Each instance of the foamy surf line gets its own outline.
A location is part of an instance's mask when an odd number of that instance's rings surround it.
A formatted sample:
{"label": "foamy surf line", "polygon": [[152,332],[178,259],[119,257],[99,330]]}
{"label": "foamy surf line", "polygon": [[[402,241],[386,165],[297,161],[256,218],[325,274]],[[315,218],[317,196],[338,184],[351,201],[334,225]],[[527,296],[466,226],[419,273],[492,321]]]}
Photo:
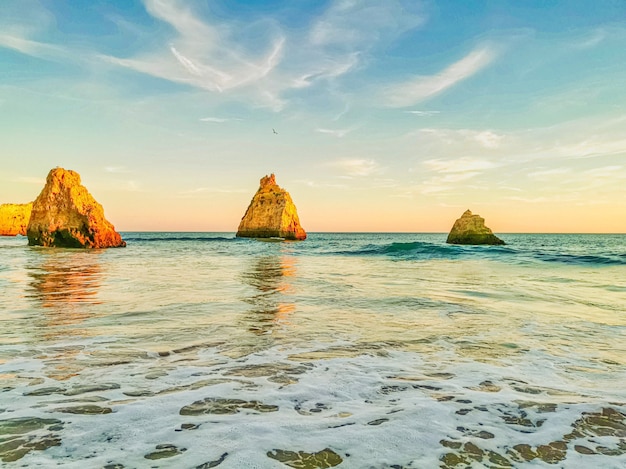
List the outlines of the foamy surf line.
{"label": "foamy surf line", "polygon": [[[88,356],[89,343],[76,352],[76,345],[56,346],[56,356],[47,349],[48,359],[14,359],[0,364],[0,374],[11,377],[12,386],[4,392],[3,432],[19,451],[27,451],[18,464],[46,468],[52,464],[67,467],[103,467],[116,464],[120,467],[283,467],[295,458],[310,458],[343,467],[455,467],[459,464],[484,466],[563,463],[566,467],[621,467],[624,462],[625,401],[622,389],[578,384],[576,380],[560,379],[560,386],[543,387],[551,358],[537,356],[532,366],[511,362],[507,368],[448,356],[437,362],[411,352],[377,349],[344,342],[293,349],[278,347],[231,360],[217,347],[193,347],[178,353],[140,354],[129,352],[130,362],[89,369],[61,381],[48,379],[50,368],[59,367],[61,354],[67,367],[69,353]],[[7,432],[7,420],[15,423]]]}

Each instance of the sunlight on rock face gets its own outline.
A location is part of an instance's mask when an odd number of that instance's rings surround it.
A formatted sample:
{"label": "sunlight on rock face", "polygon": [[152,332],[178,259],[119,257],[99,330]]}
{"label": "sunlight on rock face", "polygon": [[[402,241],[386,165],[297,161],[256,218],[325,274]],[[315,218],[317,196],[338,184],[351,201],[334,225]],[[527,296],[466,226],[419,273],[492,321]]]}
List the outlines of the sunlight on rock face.
{"label": "sunlight on rock face", "polygon": [[258,189],[240,223],[236,236],[241,237],[263,238],[278,237],[293,240],[306,240],[306,233],[300,224],[296,208],[289,193],[277,185],[274,174],[262,178]]}

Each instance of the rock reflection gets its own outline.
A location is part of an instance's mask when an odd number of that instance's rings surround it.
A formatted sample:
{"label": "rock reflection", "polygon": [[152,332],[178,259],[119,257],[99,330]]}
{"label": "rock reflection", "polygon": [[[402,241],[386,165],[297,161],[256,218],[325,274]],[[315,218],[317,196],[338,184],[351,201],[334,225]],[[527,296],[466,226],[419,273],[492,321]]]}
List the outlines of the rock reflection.
{"label": "rock reflection", "polygon": [[293,301],[288,301],[288,296],[294,291],[292,282],[297,273],[295,258],[287,256],[266,256],[256,259],[251,270],[242,275],[245,282],[256,289],[256,293],[244,300],[253,307],[246,316],[246,321],[249,325],[248,330],[257,334],[269,334],[277,324],[288,324],[290,315],[295,311],[295,305]]}
{"label": "rock reflection", "polygon": [[28,274],[30,278],[30,292],[28,296],[33,299],[42,307],[45,318],[45,326],[51,327],[77,324],[89,317],[90,313],[86,305],[95,305],[101,303],[97,296],[101,281],[102,274],[99,260],[100,252],[92,251],[77,251],[55,250],[49,251],[33,250],[34,257],[28,267]]}

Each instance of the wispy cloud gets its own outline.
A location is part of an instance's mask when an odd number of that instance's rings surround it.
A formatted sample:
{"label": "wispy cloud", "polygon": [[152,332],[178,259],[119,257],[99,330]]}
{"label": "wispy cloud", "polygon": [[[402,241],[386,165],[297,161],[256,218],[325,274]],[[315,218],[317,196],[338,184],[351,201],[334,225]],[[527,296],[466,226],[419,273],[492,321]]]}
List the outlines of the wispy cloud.
{"label": "wispy cloud", "polygon": [[426,168],[432,171],[444,173],[475,172],[494,168],[496,165],[490,161],[471,158],[463,157],[458,159],[446,160],[436,159],[424,161],[423,163]]}
{"label": "wispy cloud", "polygon": [[62,47],[35,41],[26,38],[22,36],[8,34],[0,34],[0,47],[2,47],[15,50],[23,54],[39,58],[48,59],[66,59],[70,57],[66,50]]}
{"label": "wispy cloud", "polygon": [[[288,101],[285,96],[288,91],[312,87],[317,83],[333,81],[358,68],[365,53],[376,44],[387,41],[423,23],[423,16],[415,12],[416,8],[405,0],[390,0],[383,3],[371,0],[356,2],[349,0],[336,0],[301,32],[284,28],[277,21],[264,18],[244,24],[210,16],[195,10],[178,0],[144,0],[148,13],[173,27],[177,34],[159,49],[132,57],[102,56],[109,63],[174,82],[213,92],[223,93],[237,99],[246,99],[257,105],[266,106],[278,111],[284,108]],[[254,29],[254,44],[242,40],[246,31]]]}
{"label": "wispy cloud", "polygon": [[[589,170],[585,172],[586,175],[591,177],[598,178],[614,177],[616,173],[622,170],[624,166],[618,165],[613,165],[609,166],[606,166]],[[620,177],[622,178],[625,176],[621,175]]]}
{"label": "wispy cloud", "polygon": [[170,28],[152,28],[151,41],[145,41],[146,31],[138,24],[129,24],[124,19],[121,27],[129,42],[137,42],[128,55],[117,55],[99,47],[97,43],[86,43],[79,47],[74,43],[44,43],[33,40],[55,25],[54,16],[44,8],[36,8],[42,18],[16,28],[0,30],[0,47],[7,47],[32,56],[49,60],[80,62],[91,65],[117,67],[220,95],[219,99],[241,101],[253,107],[266,107],[276,111],[284,109],[292,99],[298,99],[300,90],[322,84],[332,89],[333,100],[347,102],[346,96],[354,93],[354,89],[337,86],[345,76],[369,66],[375,48],[384,47],[407,31],[423,24],[426,17],[420,5],[410,0],[389,0],[382,2],[375,0],[331,0],[317,16],[311,18],[307,26],[295,29],[281,22],[281,9],[271,15],[263,13],[243,23],[236,17],[212,14],[212,6],[180,0],[143,0],[146,12]]}
{"label": "wispy cloud", "polygon": [[433,111],[413,110],[408,110],[403,112],[407,113],[422,117],[428,117],[436,115],[440,113],[440,111]]}
{"label": "wispy cloud", "polygon": [[211,117],[206,117],[198,119],[203,122],[219,123],[223,123],[236,121],[240,121],[243,119],[239,118],[231,118]]}
{"label": "wispy cloud", "polygon": [[349,186],[346,184],[341,184],[325,182],[320,182],[312,180],[297,180],[293,182],[305,185],[312,188],[324,188],[347,189]]}
{"label": "wispy cloud", "polygon": [[317,127],[316,132],[330,135],[338,138],[342,138],[354,129],[351,128],[347,129],[334,129],[318,128]]}
{"label": "wispy cloud", "polygon": [[607,31],[603,29],[597,29],[588,34],[587,32],[586,36],[580,39],[573,42],[573,47],[579,49],[587,49],[594,48],[607,38]]}
{"label": "wispy cloud", "polygon": [[419,76],[407,81],[391,86],[386,93],[387,104],[392,107],[403,107],[413,105],[438,94],[475,74],[490,64],[497,56],[495,48],[489,45],[483,45],[475,49],[458,61],[450,65],[437,74],[429,76]]}
{"label": "wispy cloud", "polygon": [[572,172],[572,168],[553,168],[555,169],[550,169],[531,172],[528,175],[529,178],[542,181],[547,181],[552,179],[556,176],[561,176]]}
{"label": "wispy cloud", "polygon": [[422,164],[428,171],[435,174],[418,186],[417,191],[422,194],[428,194],[448,192],[458,187],[458,183],[467,181],[481,175],[486,171],[497,167],[496,163],[483,159],[463,157],[454,159],[433,159],[424,161]]}
{"label": "wispy cloud", "polygon": [[[497,133],[491,130],[457,129],[435,128],[422,128],[416,133],[423,135],[431,136],[447,144],[465,144],[470,143],[477,144],[482,147],[488,149],[494,149],[499,147],[505,138],[505,135]],[[414,131],[411,135],[415,135]]]}
{"label": "wispy cloud", "polygon": [[355,158],[353,159],[342,159],[328,164],[331,166],[339,169],[348,176],[353,177],[358,177],[369,176],[382,170],[380,166],[374,159],[363,159]]}
{"label": "wispy cloud", "polygon": [[216,187],[200,187],[191,189],[179,192],[179,196],[185,198],[189,198],[199,196],[205,194],[226,194],[241,193],[250,192],[243,189],[232,188]]}
{"label": "wispy cloud", "polygon": [[424,24],[426,16],[417,12],[413,1],[389,0],[382,2],[375,0],[365,0],[361,1],[349,0],[335,0],[313,25],[308,34],[308,39],[312,45],[325,47],[358,48],[365,49],[374,43],[396,37],[409,30]]}

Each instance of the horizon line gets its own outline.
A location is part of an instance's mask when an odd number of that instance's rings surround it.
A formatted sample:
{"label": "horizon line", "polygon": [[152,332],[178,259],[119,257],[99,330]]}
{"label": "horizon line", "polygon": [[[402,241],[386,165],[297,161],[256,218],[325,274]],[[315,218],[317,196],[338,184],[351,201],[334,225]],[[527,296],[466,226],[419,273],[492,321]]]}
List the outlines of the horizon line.
{"label": "horizon line", "polygon": [[[440,234],[447,235],[450,231],[307,231],[307,235],[312,234]],[[550,234],[559,235],[569,234],[578,235],[626,235],[626,232],[551,232],[535,231],[527,232],[517,232],[494,232],[494,234],[510,235],[527,234],[541,234],[546,235]],[[115,230],[121,233],[231,233],[236,234],[236,230],[151,230]]]}

